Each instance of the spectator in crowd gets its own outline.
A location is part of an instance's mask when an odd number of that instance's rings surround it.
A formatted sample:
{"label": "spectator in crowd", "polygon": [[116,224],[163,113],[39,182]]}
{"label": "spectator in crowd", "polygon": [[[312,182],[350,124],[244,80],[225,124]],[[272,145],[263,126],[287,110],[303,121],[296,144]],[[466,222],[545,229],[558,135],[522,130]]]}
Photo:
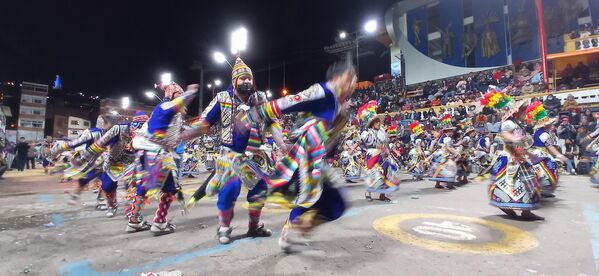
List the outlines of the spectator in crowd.
{"label": "spectator in crowd", "polygon": [[[36,155],[35,144],[32,142],[29,143],[29,147],[27,150],[26,169],[35,169],[35,159]],[[31,163],[31,168],[30,166]]]}
{"label": "spectator in crowd", "polygon": [[530,83],[532,82],[527,81],[523,87],[521,89],[521,93],[524,94],[530,94],[534,93],[534,86]]}
{"label": "spectator in crowd", "polygon": [[563,111],[567,111],[571,112],[577,109],[578,109],[578,104],[572,94],[569,94],[564,102],[562,109]]}
{"label": "spectator in crowd", "polygon": [[491,132],[492,133],[499,133],[500,131],[501,126],[501,122],[496,114],[491,114],[493,115],[488,116],[488,121],[486,125],[487,127],[487,131]]}
{"label": "spectator in crowd", "polygon": [[572,80],[574,73],[574,69],[570,63],[568,63],[561,73],[562,82],[567,85],[571,85]]}
{"label": "spectator in crowd", "polygon": [[567,143],[571,143],[575,140],[576,136],[576,131],[573,125],[570,124],[568,116],[564,116],[561,123],[557,128],[558,143],[559,147],[560,148],[562,153],[567,151],[566,150],[566,145]]}
{"label": "spectator in crowd", "polygon": [[553,116],[557,115],[561,107],[561,101],[556,97],[552,94],[549,94],[543,103],[546,110],[550,111],[550,116]]}
{"label": "spectator in crowd", "polygon": [[584,65],[582,62],[578,62],[578,63],[575,69],[574,67],[573,73],[572,86],[575,88],[579,88],[584,87],[584,85],[588,82],[589,78],[590,71],[588,66]]}
{"label": "spectator in crowd", "polygon": [[14,142],[10,141],[9,141],[4,149],[4,153],[5,159],[7,163],[8,170],[12,170],[13,166],[17,162],[14,162],[15,158],[16,145]]}
{"label": "spectator in crowd", "polygon": [[26,142],[24,137],[20,137],[19,142],[16,146],[17,169],[19,171],[23,171],[25,167],[25,163],[27,162],[27,155],[29,147],[30,147],[28,143]]}

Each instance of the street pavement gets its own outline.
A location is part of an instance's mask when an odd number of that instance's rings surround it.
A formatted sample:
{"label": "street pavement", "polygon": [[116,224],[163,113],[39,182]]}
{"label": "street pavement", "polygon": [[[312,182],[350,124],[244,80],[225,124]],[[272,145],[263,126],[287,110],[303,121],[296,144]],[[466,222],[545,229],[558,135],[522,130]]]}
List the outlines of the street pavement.
{"label": "street pavement", "polygon": [[[71,275],[139,275],[143,272],[180,271],[185,275],[465,275],[599,275],[599,189],[591,188],[589,177],[561,175],[557,197],[543,202],[543,208],[534,212],[547,220],[531,222],[510,219],[496,208],[487,204],[486,182],[473,182],[453,190],[435,189],[430,181],[412,181],[407,174],[399,191],[391,195],[393,202],[365,201],[362,183],[348,183],[347,194],[351,207],[340,220],[321,226],[311,237],[313,242],[310,250],[290,255],[280,252],[277,242],[287,211],[269,203],[263,212],[263,221],[275,232],[271,238],[249,238],[244,235],[247,230],[247,213],[244,193],[239,197],[235,212],[233,236],[235,240],[230,245],[219,245],[216,239],[216,199],[203,199],[187,215],[183,215],[179,204],[174,202],[169,216],[178,229],[174,234],[155,237],[149,232],[125,234],[126,221],[121,211],[115,218],[106,218],[103,211],[95,211],[95,194],[91,191],[84,192],[80,205],[68,205],[66,192],[74,184],[60,183],[58,176],[47,176],[40,170],[21,172],[10,171],[0,183],[0,260],[3,270],[2,275]],[[189,196],[208,174],[204,174],[200,179],[184,179],[184,192]],[[157,201],[153,199],[144,212],[147,220],[151,220]]]}

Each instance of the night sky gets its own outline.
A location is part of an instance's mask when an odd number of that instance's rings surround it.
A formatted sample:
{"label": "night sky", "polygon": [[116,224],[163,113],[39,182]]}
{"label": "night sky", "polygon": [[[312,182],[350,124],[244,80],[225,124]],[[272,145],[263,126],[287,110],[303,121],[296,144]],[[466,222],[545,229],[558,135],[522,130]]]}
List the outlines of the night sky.
{"label": "night sky", "polygon": [[[130,96],[147,102],[142,93],[157,83],[161,72],[171,71],[175,81],[181,84],[199,83],[199,72],[190,69],[195,60],[203,62],[214,71],[206,74],[206,82],[218,78],[230,84],[230,70],[227,65],[216,65],[211,56],[215,49],[229,54],[231,31],[240,26],[247,27],[249,34],[248,50],[241,56],[253,70],[259,89],[279,91],[283,88],[283,62],[286,64],[286,85],[290,91],[297,91],[323,79],[327,67],[336,58],[323,52],[323,47],[332,44],[339,30],[357,31],[367,19],[376,18],[382,27],[384,12],[397,0],[339,1],[301,1],[297,0],[257,1],[70,1],[2,1],[0,8],[0,81],[30,81],[52,84],[55,74],[60,74],[63,81],[63,90],[107,97]],[[374,54],[360,58],[361,79],[371,79],[374,75],[389,72],[389,55],[384,46],[374,39],[361,43],[361,50],[371,50]],[[269,86],[269,63],[271,68]]]}

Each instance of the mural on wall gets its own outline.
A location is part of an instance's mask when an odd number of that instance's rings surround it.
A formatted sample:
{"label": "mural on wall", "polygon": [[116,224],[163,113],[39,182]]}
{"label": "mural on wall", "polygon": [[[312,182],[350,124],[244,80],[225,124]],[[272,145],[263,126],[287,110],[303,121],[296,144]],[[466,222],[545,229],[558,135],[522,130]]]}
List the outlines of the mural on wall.
{"label": "mural on wall", "polygon": [[[442,48],[442,61],[446,64],[461,66],[465,65],[464,59],[461,57],[462,45],[461,39],[463,36],[464,29],[463,24],[464,13],[463,8],[463,0],[444,0],[439,2],[440,12],[440,28]],[[452,11],[450,12],[442,12],[444,11]]]}
{"label": "mural on wall", "polygon": [[461,56],[463,59],[470,55],[475,49],[477,45],[477,40],[478,42],[477,36],[473,29],[473,28],[472,24],[466,28],[461,40],[462,42],[462,52]]}
{"label": "mural on wall", "polygon": [[[522,62],[538,59],[540,55],[539,34],[536,11],[536,0],[489,0],[481,1],[473,0],[467,10],[471,10],[467,16],[472,15],[473,20],[464,25],[465,16],[464,11],[464,0],[439,0],[440,16],[439,21],[430,21],[435,14],[429,10],[431,6],[424,5],[413,9],[406,12],[407,33],[408,41],[420,52],[428,56],[431,49],[428,34],[434,32],[439,35],[440,39],[435,38],[433,46],[435,58],[446,64],[458,66],[474,66],[478,67],[499,66],[508,64],[508,53],[512,62]],[[549,53],[564,52],[564,36],[575,30],[580,30],[580,24],[592,21],[593,24],[599,24],[599,10],[599,0],[543,0],[543,4],[546,38]],[[508,13],[504,13],[506,4]]]}
{"label": "mural on wall", "polygon": [[498,66],[507,64],[507,49],[505,17],[503,12],[504,8],[504,0],[487,0],[485,1],[473,1],[472,9],[474,17],[474,31],[478,34],[479,46],[475,48],[475,63],[477,67]]}
{"label": "mural on wall", "polygon": [[499,45],[498,38],[497,40],[497,35],[491,28],[489,24],[491,23],[487,23],[485,26],[485,29],[481,35],[482,56],[486,58],[490,58],[501,52],[501,48]]}
{"label": "mural on wall", "polygon": [[453,34],[452,27],[452,22],[448,22],[450,23],[444,28],[446,29],[440,30],[443,43],[442,54],[444,59],[445,58],[451,58],[453,55],[453,42],[455,35]]}
{"label": "mural on wall", "polygon": [[427,11],[425,5],[411,10],[407,14],[407,21],[409,26],[408,33],[408,41],[417,49],[423,54],[428,55],[428,40]]}
{"label": "mural on wall", "polygon": [[415,40],[414,45],[419,46],[422,42],[420,38],[420,30],[421,32],[420,24],[421,24],[419,20],[416,18],[414,18],[412,22],[412,30],[414,34]]}

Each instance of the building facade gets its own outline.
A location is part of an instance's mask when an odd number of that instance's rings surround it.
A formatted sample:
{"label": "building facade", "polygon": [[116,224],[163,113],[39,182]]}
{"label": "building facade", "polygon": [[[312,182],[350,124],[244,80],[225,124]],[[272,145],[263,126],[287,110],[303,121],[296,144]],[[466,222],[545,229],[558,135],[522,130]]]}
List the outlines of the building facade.
{"label": "building facade", "polygon": [[[502,66],[519,64],[538,60],[540,56],[539,35],[536,1],[506,0],[405,0],[395,4],[388,9],[385,15],[385,24],[387,32],[393,41],[391,58],[393,63],[397,64],[398,51],[403,55],[406,69],[405,76],[408,85],[496,68]],[[599,23],[599,0],[544,0],[541,7],[544,21],[548,54],[565,52],[567,38],[570,32]]]}
{"label": "building facade", "polygon": [[90,120],[85,119],[72,116],[69,116],[67,119],[68,124],[67,125],[67,129],[68,133],[67,137],[70,139],[74,139],[78,137],[84,130],[90,128],[91,124]]}
{"label": "building facade", "polygon": [[26,82],[21,83],[21,90],[17,129],[17,137],[24,137],[28,140],[40,140],[44,138],[45,118],[48,93],[48,85]]}
{"label": "building facade", "polygon": [[115,99],[108,98],[100,100],[100,114],[117,114],[122,117],[126,122],[132,119],[138,111],[144,112],[145,114],[149,116],[153,110],[155,106],[146,105],[135,102],[131,102],[130,106],[126,109],[122,109],[122,101]]}

